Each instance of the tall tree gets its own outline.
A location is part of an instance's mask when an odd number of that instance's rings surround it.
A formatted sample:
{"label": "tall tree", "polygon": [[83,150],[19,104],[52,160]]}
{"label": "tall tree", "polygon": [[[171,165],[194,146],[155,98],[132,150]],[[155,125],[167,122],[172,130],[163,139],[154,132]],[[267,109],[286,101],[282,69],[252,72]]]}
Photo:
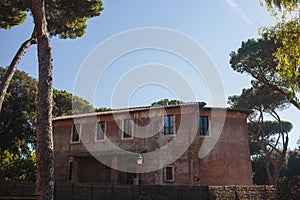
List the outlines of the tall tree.
{"label": "tall tree", "polygon": [[[48,22],[47,26],[50,36],[59,36],[59,38],[64,39],[70,38],[73,39],[80,37],[84,34],[87,26],[86,21],[91,18],[99,16],[103,9],[101,0],[81,0],[75,1],[63,0],[59,1],[53,0],[47,0],[45,6],[46,18]],[[9,29],[24,22],[28,13],[32,12],[31,0],[4,0],[0,2],[0,29]],[[36,30],[35,27],[32,31],[31,35],[20,47],[7,69],[5,76],[3,76],[0,85],[0,112],[1,110],[4,99],[7,89],[19,63],[22,57],[30,46],[36,43]]]}
{"label": "tall tree", "polygon": [[[31,8],[30,1],[24,0],[14,0],[16,1],[8,0],[4,0],[0,2],[0,28],[3,29],[9,29],[13,27],[14,26],[22,24],[25,20],[27,14],[25,13]],[[23,56],[27,50],[31,45],[36,43],[36,39],[32,32],[31,37],[24,42],[20,47],[7,69],[6,73],[2,78],[0,85],[0,110],[1,112],[3,102],[8,88],[15,72],[18,64]]]}
{"label": "tall tree", "polygon": [[55,90],[54,88],[53,95],[53,101],[54,99],[53,106],[53,112],[52,116],[55,117],[67,115],[69,115],[81,113],[95,112],[96,110],[89,102],[82,98],[73,95],[64,90]]}
{"label": "tall tree", "polygon": [[[37,80],[29,76],[26,72],[17,70],[8,89],[0,116],[0,138],[2,138],[0,145],[0,150],[7,150],[12,153],[20,155],[20,156],[28,153],[30,145],[34,150],[35,146],[35,130],[36,110]],[[87,101],[63,90],[64,91],[53,89],[54,94],[53,99],[53,108],[52,117],[70,115],[74,113],[78,113],[79,111],[73,109],[72,104],[73,100],[76,104],[76,107],[85,112],[94,112],[95,108]],[[0,66],[0,79],[4,74],[6,70]]]}
{"label": "tall tree", "polygon": [[298,0],[265,0],[265,4],[270,13],[276,18],[278,22],[273,26],[264,28],[260,30],[260,34],[265,35],[268,39],[273,40],[278,47],[275,52],[273,56],[277,59],[277,67],[276,65],[277,72],[280,76],[288,85],[290,89],[290,94],[293,96],[300,92],[300,27],[300,5]]}
{"label": "tall tree", "polygon": [[259,82],[258,83],[266,87],[275,92],[279,93],[285,97],[291,104],[300,110],[300,102],[298,98],[295,94],[294,86],[290,84],[290,82],[281,75],[277,67],[278,61],[275,56],[274,56],[280,46],[280,44],[274,42],[274,39],[271,39],[266,36],[264,36],[256,40],[250,39],[242,43],[241,47],[235,52],[231,52],[230,57],[231,55],[230,63],[232,68],[236,71],[240,73],[246,73],[250,75]]}
{"label": "tall tree", "polygon": [[[290,151],[288,155],[288,160],[285,175],[290,177],[293,176],[300,176],[300,150],[295,149],[294,151]],[[299,184],[300,186],[300,183],[298,183]]]}
{"label": "tall tree", "polygon": [[279,195],[278,199],[291,199],[296,200],[300,199],[300,151],[296,149],[294,150],[289,152],[288,155],[288,159],[286,167],[281,176],[279,183],[277,187],[277,191]]}
{"label": "tall tree", "polygon": [[54,191],[54,160],[52,126],[52,101],[53,97],[52,82],[52,53],[49,36],[48,37],[47,24],[45,10],[45,0],[32,0],[32,13],[34,18],[35,28],[35,32],[37,39],[38,66],[39,78],[38,84],[37,103],[36,108],[37,112],[36,129],[36,156],[37,168],[36,185],[35,192],[39,195],[38,199],[45,200],[52,200]]}
{"label": "tall tree", "polygon": [[[35,138],[35,121],[36,117],[35,112],[36,110],[35,105],[37,90],[37,81],[24,72],[17,70],[12,80],[7,92],[0,117],[0,138],[2,138],[2,142],[0,144],[0,181],[36,181],[36,154],[34,153],[36,141]],[[95,109],[90,103],[83,99],[64,91],[53,89],[54,94],[53,99],[54,108],[53,111],[52,116],[57,116],[68,115],[78,111],[72,109],[72,102],[76,101],[76,108],[80,108],[80,111],[91,112],[95,111]],[[4,74],[6,70],[0,66],[0,79]]]}
{"label": "tall tree", "polygon": [[[17,154],[23,154],[28,152],[28,144],[33,144],[35,141],[35,123],[36,117],[35,113],[36,109],[35,106],[35,102],[37,91],[37,81],[29,76],[24,72],[20,71],[16,71],[15,76],[11,83],[6,95],[2,110],[0,116],[0,136],[2,140],[0,144],[0,150],[7,150],[12,153]],[[0,78],[5,74],[5,69],[0,67]]]}
{"label": "tall tree", "polygon": [[[264,154],[266,158],[265,166],[269,181],[270,184],[275,185],[278,181],[281,169],[285,159],[289,139],[288,134],[292,127],[291,123],[283,122],[278,113],[278,111],[286,107],[286,103],[287,101],[285,95],[277,91],[274,91],[268,87],[262,85],[257,82],[253,81],[252,83],[253,87],[249,89],[244,89],[240,96],[235,96],[229,97],[229,104],[231,104],[233,108],[245,108],[254,110],[254,113],[248,117],[249,123],[249,133],[251,137],[256,141],[260,149]],[[274,122],[265,121],[266,115],[273,117]]]}
{"label": "tall tree", "polygon": [[[269,184],[269,181],[268,174],[272,174],[274,173],[274,169],[272,165],[268,164],[268,161],[270,164],[270,160],[268,160],[265,153],[261,149],[261,145],[253,134],[249,134],[250,153],[252,165],[253,179],[254,184],[260,185],[264,185]],[[263,124],[264,135],[262,136],[265,138],[258,138],[269,142],[274,146],[280,146],[275,144],[275,138],[278,138],[278,134],[282,131],[278,128],[280,128],[280,124],[276,121],[264,121]],[[292,126],[291,122],[281,121],[281,123],[284,128],[285,132],[290,132]],[[252,122],[248,123],[248,128],[250,132],[251,133],[255,133],[256,124]],[[273,152],[271,157],[278,158],[279,158],[278,154],[277,152]],[[268,169],[265,167],[268,166]],[[284,163],[283,166],[284,168]]]}
{"label": "tall tree", "polygon": [[[291,12],[297,9],[298,7],[299,0],[264,0],[265,2],[265,4],[268,9],[272,14],[277,15],[276,13],[281,12],[288,11],[286,12]],[[260,1],[262,6],[263,5],[264,5],[263,1],[261,0]]]}
{"label": "tall tree", "polygon": [[[184,103],[183,101],[174,99],[169,101],[168,99],[168,105],[176,105]],[[166,100],[162,99],[161,100],[151,103],[151,106],[159,105],[163,106],[164,105],[164,101]]]}
{"label": "tall tree", "polygon": [[[52,116],[52,56],[49,35],[55,35],[60,34],[63,29],[64,33],[60,35],[63,37],[76,37],[83,34],[86,27],[85,23],[88,18],[100,15],[102,8],[102,4],[100,0],[89,1],[91,0],[73,1],[64,0],[62,1],[48,1],[47,6],[49,13],[46,14],[47,10],[45,10],[45,0],[32,0],[30,5],[30,0],[19,0],[17,4],[12,1],[7,0],[0,2],[2,3],[0,11],[4,11],[2,15],[8,15],[7,21],[1,21],[1,28],[9,28],[17,23],[17,24],[22,23],[23,14],[20,20],[12,20],[16,13],[20,15],[26,11],[31,9],[34,20],[35,26],[33,31],[32,38],[36,39],[38,45],[37,49],[38,53],[39,73],[38,93],[37,100],[37,121],[36,130],[37,144],[36,148],[37,168],[36,191],[40,195],[38,199],[43,199],[47,200],[53,199],[53,190],[54,186],[53,181],[53,148],[52,125],[51,114]],[[9,67],[7,71],[10,75],[4,75],[8,78],[1,81],[4,87],[0,87],[5,91],[1,91],[1,95],[5,95],[7,89],[13,75],[18,62],[15,62],[16,64]],[[57,23],[56,30],[51,26],[51,22]],[[75,29],[78,34],[71,34]],[[91,9],[87,9],[83,6],[90,6]],[[25,3],[29,7],[25,7],[21,3]],[[3,101],[4,97],[0,97],[0,101]],[[83,12],[88,15],[82,16]],[[47,25],[50,27],[48,32]],[[20,3],[22,6],[18,7]],[[48,20],[48,25],[46,20]]]}
{"label": "tall tree", "polygon": [[277,64],[276,69],[278,73],[281,77],[288,85],[292,93],[294,94],[300,91],[300,31],[300,18],[298,17],[286,21],[282,21],[277,23],[273,26],[261,30],[261,33],[266,35],[269,38],[267,39],[274,38],[274,43],[278,45],[278,47],[274,53],[274,56],[277,60]]}
{"label": "tall tree", "polygon": [[5,150],[0,153],[0,181],[35,181],[36,177],[36,172],[35,168],[36,168],[35,154],[33,153],[26,155],[20,155],[16,153],[10,152],[9,150]]}

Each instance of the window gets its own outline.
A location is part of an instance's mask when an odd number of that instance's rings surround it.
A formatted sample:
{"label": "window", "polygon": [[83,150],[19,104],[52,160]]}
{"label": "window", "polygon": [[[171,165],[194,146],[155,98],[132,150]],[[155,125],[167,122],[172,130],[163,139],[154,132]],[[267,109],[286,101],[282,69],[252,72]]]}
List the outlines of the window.
{"label": "window", "polygon": [[167,182],[173,182],[174,180],[174,166],[168,166],[164,168],[164,181]]}
{"label": "window", "polygon": [[130,119],[125,119],[123,123],[123,127],[122,136],[123,139],[130,138],[132,138],[132,120]]}
{"label": "window", "polygon": [[72,173],[73,169],[73,160],[70,160],[68,164],[68,181],[72,181],[72,175],[73,171]]}
{"label": "window", "polygon": [[72,130],[72,137],[71,142],[75,143],[80,141],[80,130],[81,132],[80,128],[81,128],[80,124],[74,124]]}
{"label": "window", "polygon": [[208,116],[200,116],[199,121],[199,128],[200,136],[207,136],[208,134],[209,124],[208,120]]}
{"label": "window", "polygon": [[172,115],[166,115],[164,118],[164,134],[166,135],[170,135],[174,134],[174,116]]}
{"label": "window", "polygon": [[104,140],[105,130],[105,122],[103,121],[98,123],[97,124],[96,139],[96,141]]}

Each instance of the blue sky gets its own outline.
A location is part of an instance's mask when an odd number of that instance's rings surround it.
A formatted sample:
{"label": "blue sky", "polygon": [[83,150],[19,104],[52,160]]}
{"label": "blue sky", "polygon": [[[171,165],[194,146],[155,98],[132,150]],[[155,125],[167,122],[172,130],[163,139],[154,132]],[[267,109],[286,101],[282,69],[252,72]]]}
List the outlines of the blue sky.
{"label": "blue sky", "polygon": [[[96,46],[110,37],[121,32],[136,28],[151,27],[165,28],[180,32],[191,38],[204,48],[214,63],[221,77],[224,87],[226,98],[231,95],[240,94],[243,88],[250,86],[250,77],[233,71],[229,64],[230,52],[238,49],[244,40],[258,37],[258,28],[274,24],[274,20],[264,8],[260,6],[259,1],[247,0],[242,1],[232,0],[205,1],[193,0],[186,2],[175,0],[153,1],[137,0],[123,1],[103,0],[104,10],[101,16],[88,21],[88,27],[85,35],[75,40],[64,40],[54,37],[51,41],[53,53],[54,76],[54,87],[72,92],[77,73],[85,59]],[[139,65],[150,63],[161,63],[172,67],[185,76],[197,91],[196,97],[198,101],[206,101],[210,106],[210,97],[204,82],[195,78],[187,63],[176,56],[162,52],[148,50],[139,52],[130,53],[114,62],[96,93],[95,107],[111,107],[111,91],[122,75]],[[7,30],[0,30],[0,66],[7,66],[22,42],[30,36],[33,28],[32,18],[29,16],[23,25]],[[128,106],[135,106],[148,105],[152,102],[165,98],[176,99],[176,95],[169,90],[158,85],[146,85],[133,92],[131,98],[126,102]],[[36,46],[32,46],[19,64],[19,68],[27,72],[33,77],[37,77],[37,67]],[[281,114],[282,118],[292,122],[294,126],[290,141],[290,147],[294,148],[300,132],[299,118],[300,112],[292,107]]]}

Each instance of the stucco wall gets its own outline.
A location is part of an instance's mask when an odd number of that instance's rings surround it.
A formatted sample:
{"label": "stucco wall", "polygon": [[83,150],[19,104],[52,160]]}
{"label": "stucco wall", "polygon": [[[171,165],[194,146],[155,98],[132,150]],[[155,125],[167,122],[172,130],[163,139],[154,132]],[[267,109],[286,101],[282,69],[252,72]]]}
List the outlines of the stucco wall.
{"label": "stucco wall", "polygon": [[[214,122],[211,124],[209,136],[203,137],[198,134],[193,138],[192,143],[186,152],[172,164],[174,166],[175,178],[174,182],[165,182],[163,179],[163,168],[149,173],[144,173],[139,176],[142,180],[143,184],[176,185],[252,185],[252,177],[246,121],[247,114],[239,111],[231,111],[226,114],[225,123],[220,136],[215,138],[216,131],[215,127],[219,127],[218,123],[222,124],[221,116],[215,111]],[[94,142],[95,123],[96,119],[86,118],[77,119],[76,122],[82,123],[86,131],[82,136],[86,144],[70,144],[73,119],[55,120],[54,125],[55,170],[55,179],[61,181],[67,181],[68,163],[71,156],[77,163],[74,170],[78,173],[72,181],[87,182],[104,182],[108,179],[98,174],[105,173],[103,165],[96,160],[92,158],[91,153],[86,149],[88,144],[96,146],[92,153],[101,153],[101,147],[104,147],[108,140],[121,148],[129,151],[144,150],[150,152],[162,148],[174,138],[163,134],[163,130],[158,131],[155,135],[146,139],[142,138],[135,138],[127,140],[122,140],[121,132],[117,124],[124,116],[120,114],[114,117],[108,114],[97,116],[97,121],[106,121],[106,141],[97,143]],[[166,110],[166,114],[175,114],[175,130],[181,129],[183,134],[187,137],[194,131],[199,128],[192,124],[187,120],[186,116],[191,114],[190,110],[186,109],[171,108]],[[212,143],[216,143],[208,155],[199,159],[199,150]],[[148,111],[130,112],[132,119],[147,117],[149,113]],[[118,172],[112,169],[111,174],[111,182],[117,184],[118,182]],[[211,109],[203,109],[200,114],[211,117]],[[122,156],[117,154],[115,163],[120,165]]]}

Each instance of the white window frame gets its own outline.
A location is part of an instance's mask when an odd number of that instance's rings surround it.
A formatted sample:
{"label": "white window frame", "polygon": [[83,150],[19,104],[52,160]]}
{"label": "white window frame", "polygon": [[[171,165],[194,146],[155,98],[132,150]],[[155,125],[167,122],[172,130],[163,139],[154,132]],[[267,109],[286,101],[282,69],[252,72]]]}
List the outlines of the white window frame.
{"label": "white window frame", "polygon": [[[82,124],[78,123],[79,124],[73,124],[71,130],[71,143],[73,144],[80,143],[81,139]],[[79,137],[78,141],[73,141],[73,139],[74,129],[76,125],[79,125],[79,130],[76,131],[78,131],[78,135]]]}
{"label": "white window frame", "polygon": [[[163,168],[163,172],[164,182],[168,182],[168,183],[176,181],[175,180],[175,169],[174,165],[170,165],[168,166],[167,166]],[[167,168],[172,168],[172,179],[167,179]]]}
{"label": "white window frame", "polygon": [[[106,132],[107,128],[106,121],[100,121],[96,123],[95,139],[95,142],[102,142],[106,140]],[[104,126],[103,139],[99,139],[97,138],[98,134],[98,130],[99,126],[100,123],[104,123]]]}
{"label": "white window frame", "polygon": [[[134,130],[133,131],[134,124],[133,126],[134,121],[131,119],[123,119],[122,122],[121,136],[122,140],[132,140],[133,138],[133,136],[134,132],[133,134]],[[125,126],[124,128],[125,124],[125,120],[130,120],[131,122],[131,137],[124,137]]]}
{"label": "white window frame", "polygon": [[[210,117],[206,115],[200,115],[198,119],[199,121],[197,122],[199,122],[198,126],[199,132],[199,137],[211,137],[211,131],[210,124],[211,126]],[[208,124],[207,135],[201,135],[200,132],[200,117],[207,117],[208,121]]]}
{"label": "white window frame", "polygon": [[[171,137],[176,135],[176,124],[175,115],[173,114],[166,114],[165,116],[164,114],[162,121],[163,119],[163,124],[162,122],[163,126],[163,132],[162,130],[163,134],[163,135]],[[165,117],[167,116],[173,116],[173,133],[171,134],[165,134]]]}

